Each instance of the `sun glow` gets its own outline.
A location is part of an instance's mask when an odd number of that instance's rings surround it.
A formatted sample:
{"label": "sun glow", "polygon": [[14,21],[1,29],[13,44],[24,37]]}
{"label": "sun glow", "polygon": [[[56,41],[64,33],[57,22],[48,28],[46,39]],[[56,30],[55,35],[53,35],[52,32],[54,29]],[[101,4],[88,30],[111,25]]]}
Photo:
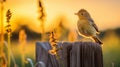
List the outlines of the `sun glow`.
{"label": "sun glow", "polygon": [[[99,29],[102,30],[110,28],[115,28],[120,26],[119,21],[120,23],[119,16],[120,18],[120,14],[118,14],[120,11],[119,7],[118,9],[119,2],[115,1],[114,2],[110,1],[109,3],[105,1],[102,1],[98,2],[95,0],[93,1],[95,2],[93,2],[86,0],[85,1],[79,0],[81,1],[77,0],[69,0],[71,1],[67,0],[45,0],[41,1],[43,2],[46,14],[47,15],[45,23],[46,24],[45,27],[48,32],[47,28],[52,26],[50,25],[58,24],[59,20],[57,19],[61,17],[58,16],[62,16],[62,15],[66,17],[67,23],[69,23],[69,27],[71,30],[71,28],[75,29],[76,27],[76,23],[78,19],[74,14],[76,12],[82,8],[86,9],[87,10],[88,10],[95,22],[98,26]],[[31,27],[29,28],[37,32],[40,32],[40,27],[39,29],[40,23],[40,21],[38,19],[39,15],[38,10],[38,5],[36,0],[22,0],[18,1],[14,0],[9,0],[11,1],[7,1],[4,5],[5,5],[5,8],[4,13],[5,13],[7,9],[11,9],[11,11],[13,14],[12,19],[11,17],[11,22],[13,30],[15,30],[18,26],[17,24],[29,25],[27,26]],[[4,22],[6,22],[6,18],[4,16]],[[6,26],[6,23],[4,23],[4,26]],[[16,22],[17,21],[19,22]]]}

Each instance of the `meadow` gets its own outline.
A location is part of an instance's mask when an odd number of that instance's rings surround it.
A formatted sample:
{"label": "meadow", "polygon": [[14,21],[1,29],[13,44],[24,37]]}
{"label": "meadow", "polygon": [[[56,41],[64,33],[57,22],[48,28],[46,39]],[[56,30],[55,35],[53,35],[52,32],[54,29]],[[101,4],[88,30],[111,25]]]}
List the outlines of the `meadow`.
{"label": "meadow", "polygon": [[[120,52],[119,54],[120,48],[120,37],[117,35],[116,34],[114,31],[111,31],[107,32],[104,36],[103,38],[102,36],[102,39],[103,43],[104,43],[102,47],[103,51],[103,55],[104,67],[120,67],[120,57],[119,59],[120,55]],[[16,64],[20,67],[21,67],[22,63],[22,57],[21,59],[22,53],[21,52],[23,48],[25,48],[24,51],[25,51],[24,56],[25,54],[25,58],[30,58],[35,66],[36,61],[35,63],[35,55],[36,51],[35,48],[36,50],[35,46],[37,41],[40,41],[38,40],[30,40],[32,41],[28,41],[24,47],[17,42],[13,42],[12,45],[12,50],[14,57],[15,55]],[[25,64],[25,67],[30,67],[30,65],[31,67],[30,62],[25,63],[27,62],[23,63]]]}

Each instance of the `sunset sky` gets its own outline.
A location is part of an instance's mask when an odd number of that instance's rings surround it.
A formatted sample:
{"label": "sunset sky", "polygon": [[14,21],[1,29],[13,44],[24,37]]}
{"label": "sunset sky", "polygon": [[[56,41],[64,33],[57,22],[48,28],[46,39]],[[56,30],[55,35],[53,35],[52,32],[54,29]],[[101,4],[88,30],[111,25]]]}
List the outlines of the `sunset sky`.
{"label": "sunset sky", "polygon": [[[57,17],[62,16],[64,16],[67,21],[65,22],[69,23],[68,25],[70,29],[75,29],[76,27],[76,23],[78,19],[78,17],[73,14],[77,12],[82,8],[83,8],[87,10],[91,15],[97,25],[100,30],[110,29],[111,27],[111,29],[115,28],[120,27],[120,0],[42,0],[42,1],[44,5],[47,16],[46,21],[46,27],[50,27],[52,23],[53,25],[57,18]],[[11,10],[13,14],[13,15],[11,19],[11,23],[13,24],[13,29],[15,29],[17,28],[16,24],[21,24],[26,25],[33,30],[38,32],[37,28],[38,29],[39,29],[40,23],[38,20],[38,9],[37,0],[6,0],[5,7],[5,11],[4,9],[5,13],[7,9],[11,9]]]}

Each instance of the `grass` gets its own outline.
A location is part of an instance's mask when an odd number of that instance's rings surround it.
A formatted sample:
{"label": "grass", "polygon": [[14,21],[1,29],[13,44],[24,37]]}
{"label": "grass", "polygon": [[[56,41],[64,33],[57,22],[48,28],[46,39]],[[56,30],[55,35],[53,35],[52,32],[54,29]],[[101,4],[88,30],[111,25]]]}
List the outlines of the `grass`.
{"label": "grass", "polygon": [[[120,55],[120,52],[119,54],[120,48],[120,40],[119,42],[120,38],[117,36],[115,35],[117,34],[111,33],[108,35],[108,34],[104,37],[102,41],[103,41],[103,44],[104,42],[102,49],[103,47],[103,56],[104,60],[103,58],[104,62],[104,67],[112,67],[112,66],[114,63],[114,67],[120,67],[120,57],[119,59]],[[22,57],[21,51],[23,47],[19,44],[21,43],[14,41],[16,42],[12,41],[11,44],[12,44],[11,47],[13,53],[15,57],[16,63],[19,67],[22,67],[22,60],[21,55]],[[36,53],[35,48],[35,43],[40,40],[35,40],[33,41],[27,41],[26,45],[25,46],[25,58],[31,58],[33,62],[34,66],[36,62],[35,61],[35,51]],[[31,67],[30,63],[25,62],[25,67]],[[11,59],[12,64],[11,62],[11,67],[15,66],[14,65],[12,60]],[[7,51],[6,49],[5,51]]]}
{"label": "grass", "polygon": [[[116,36],[116,34],[114,32],[109,33],[104,37],[103,41],[104,41],[103,43],[105,44],[103,44],[103,57],[105,58],[103,60],[104,60],[104,67],[112,67],[112,65],[113,65],[113,67],[120,67],[120,54],[119,51],[120,51],[120,38],[118,36]],[[114,65],[113,64],[114,64]]]}
{"label": "grass", "polygon": [[[13,54],[15,58],[16,64],[20,67],[22,67],[22,62],[23,64],[22,59],[22,53],[21,52],[23,47],[17,42],[12,43],[12,46],[11,46]],[[25,51],[25,56],[24,54],[25,58],[29,58],[33,61],[33,64],[35,64],[35,42],[29,42],[26,44]],[[26,61],[24,62],[25,66],[26,67],[31,67],[30,63]],[[12,59],[11,62],[12,62],[11,67],[15,67],[12,65],[14,65]],[[27,59],[25,59],[25,60],[26,60]]]}

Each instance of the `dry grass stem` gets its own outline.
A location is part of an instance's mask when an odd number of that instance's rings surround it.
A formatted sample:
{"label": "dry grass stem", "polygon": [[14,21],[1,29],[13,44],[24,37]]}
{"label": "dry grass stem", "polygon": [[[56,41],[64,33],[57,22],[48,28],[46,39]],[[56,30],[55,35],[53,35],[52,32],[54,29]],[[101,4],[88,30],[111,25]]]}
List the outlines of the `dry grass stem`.
{"label": "dry grass stem", "polygon": [[58,48],[56,36],[54,32],[52,32],[50,33],[50,37],[49,41],[52,49],[48,51],[50,52],[49,53],[53,55],[58,56],[58,50],[57,46]]}
{"label": "dry grass stem", "polygon": [[11,57],[10,53],[11,47],[11,37],[10,39],[11,35],[11,30],[12,32],[11,28],[10,19],[12,15],[11,11],[10,10],[9,8],[6,14],[6,18],[7,22],[6,31],[8,35],[8,67],[10,67],[11,61]]}
{"label": "dry grass stem", "polygon": [[3,20],[4,22],[4,16],[3,18],[4,14],[3,16],[4,8],[4,2],[7,0],[0,0],[0,8],[1,12],[0,10],[1,16],[0,17],[1,17],[0,21],[1,19],[0,23],[1,21],[0,26],[0,58],[3,60],[0,60],[0,66],[4,67],[6,65],[2,65],[1,61],[2,62],[4,62],[3,56],[4,52],[3,50],[4,44],[4,25]]}
{"label": "dry grass stem", "polygon": [[38,0],[38,4],[39,12],[39,19],[41,22],[41,27],[40,25],[41,28],[42,38],[41,38],[44,42],[45,36],[44,37],[45,30],[45,24],[44,26],[45,22],[46,15],[45,10],[43,6],[43,4],[41,0]]}

